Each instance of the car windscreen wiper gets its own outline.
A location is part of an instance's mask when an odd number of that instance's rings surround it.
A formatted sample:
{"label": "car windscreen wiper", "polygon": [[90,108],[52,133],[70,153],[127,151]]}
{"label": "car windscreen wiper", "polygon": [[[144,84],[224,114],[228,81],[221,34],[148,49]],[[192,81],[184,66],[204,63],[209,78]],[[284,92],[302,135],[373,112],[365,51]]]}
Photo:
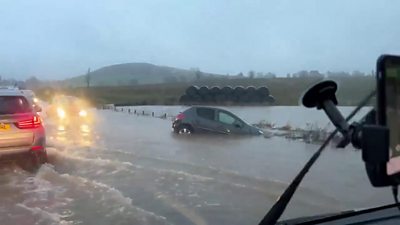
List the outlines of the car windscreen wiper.
{"label": "car windscreen wiper", "polygon": [[[375,207],[365,209],[355,210],[349,210],[336,213],[306,217],[291,219],[284,221],[278,222],[277,225],[289,225],[294,224],[298,225],[305,224],[317,224],[330,222],[357,216],[366,214],[373,213],[394,208],[400,207],[400,203],[394,203],[396,204],[391,204]],[[368,220],[373,220],[373,221],[389,219],[394,217],[396,218],[400,218],[400,215],[396,208],[396,215],[394,216],[390,216],[386,215],[379,218],[368,218]]]}
{"label": "car windscreen wiper", "polygon": [[[285,189],[284,193],[280,196],[278,200],[272,207],[264,217],[258,225],[266,225],[275,224],[283,213],[287,205],[290,201],[293,195],[306,174],[319,157],[322,152],[326,147],[339,130],[336,128],[329,136],[320,147],[313,155],[306,164],[292,181],[289,186]],[[356,108],[350,113],[346,119],[347,122],[352,119],[357,112],[368,103],[371,98],[376,95],[376,91],[374,90],[360,102]]]}

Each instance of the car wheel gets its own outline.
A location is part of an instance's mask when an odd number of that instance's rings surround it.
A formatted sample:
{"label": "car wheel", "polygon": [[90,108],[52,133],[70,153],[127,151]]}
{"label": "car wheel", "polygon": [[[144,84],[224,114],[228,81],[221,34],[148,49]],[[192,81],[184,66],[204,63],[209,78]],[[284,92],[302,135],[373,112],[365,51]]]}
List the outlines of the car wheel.
{"label": "car wheel", "polygon": [[39,152],[36,155],[38,162],[39,168],[41,164],[43,164],[47,163],[48,159],[47,156],[47,152],[45,151],[41,152],[43,151]]}
{"label": "car wheel", "polygon": [[189,135],[193,133],[193,129],[189,126],[185,125],[180,126],[177,130],[177,133],[180,134],[185,135]]}
{"label": "car wheel", "polygon": [[47,153],[45,152],[35,152],[30,154],[30,156],[24,160],[22,160],[19,162],[19,166],[23,169],[30,172],[36,172],[41,166],[43,164],[47,162]]}

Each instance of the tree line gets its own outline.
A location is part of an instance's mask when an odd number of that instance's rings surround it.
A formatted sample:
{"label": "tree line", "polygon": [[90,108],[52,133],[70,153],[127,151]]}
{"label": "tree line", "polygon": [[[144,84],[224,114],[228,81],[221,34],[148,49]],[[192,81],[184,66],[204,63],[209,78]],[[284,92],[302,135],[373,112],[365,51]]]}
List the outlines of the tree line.
{"label": "tree line", "polygon": [[236,75],[236,77],[240,77],[242,78],[246,77],[251,78],[275,78],[279,77],[294,78],[324,78],[351,77],[353,77],[374,76],[375,72],[371,71],[370,73],[366,73],[356,70],[352,72],[338,71],[328,71],[324,73],[321,72],[317,70],[303,70],[293,73],[288,73],[284,76],[279,76],[274,73],[270,72],[265,73],[261,72],[255,72],[254,70],[250,70],[247,74],[247,76],[246,76],[241,72]]}
{"label": "tree line", "polygon": [[269,79],[281,77],[292,78],[330,78],[335,79],[333,78],[350,77],[361,77],[374,76],[376,72],[372,71],[370,73],[366,73],[356,70],[351,72],[339,71],[328,71],[324,73],[317,70],[303,70],[293,73],[287,73],[286,75],[280,76],[274,73],[270,72],[258,72],[251,70],[246,73],[240,72],[235,75],[228,74],[224,75],[218,75],[206,73],[202,72],[199,68],[192,68],[194,75],[194,79],[188,79],[188,77],[179,77],[169,76],[164,78],[164,83],[173,83],[180,82],[185,83],[193,81],[210,80],[214,78],[219,79],[223,78],[230,79],[241,78],[239,79],[247,78],[251,79],[258,78],[264,78]]}

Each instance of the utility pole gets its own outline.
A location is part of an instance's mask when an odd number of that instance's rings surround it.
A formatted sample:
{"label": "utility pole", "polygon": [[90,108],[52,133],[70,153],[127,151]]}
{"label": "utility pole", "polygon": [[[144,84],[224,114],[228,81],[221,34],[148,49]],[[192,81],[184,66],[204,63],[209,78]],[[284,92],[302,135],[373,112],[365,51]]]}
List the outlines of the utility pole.
{"label": "utility pole", "polygon": [[90,69],[89,67],[86,75],[86,87],[89,88],[90,86]]}

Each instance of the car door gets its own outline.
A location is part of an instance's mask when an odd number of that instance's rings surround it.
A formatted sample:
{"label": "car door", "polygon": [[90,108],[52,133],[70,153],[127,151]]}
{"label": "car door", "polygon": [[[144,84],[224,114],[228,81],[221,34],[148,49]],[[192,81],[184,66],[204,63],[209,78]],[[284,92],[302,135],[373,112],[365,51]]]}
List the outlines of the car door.
{"label": "car door", "polygon": [[224,110],[218,110],[216,115],[217,125],[216,130],[217,128],[218,132],[229,134],[246,134],[249,132],[245,129],[246,127],[243,121],[236,116],[229,112]]}
{"label": "car door", "polygon": [[199,107],[195,109],[196,116],[193,122],[194,128],[202,131],[209,132],[216,132],[215,128],[216,126],[216,110],[211,108],[207,108]]}

